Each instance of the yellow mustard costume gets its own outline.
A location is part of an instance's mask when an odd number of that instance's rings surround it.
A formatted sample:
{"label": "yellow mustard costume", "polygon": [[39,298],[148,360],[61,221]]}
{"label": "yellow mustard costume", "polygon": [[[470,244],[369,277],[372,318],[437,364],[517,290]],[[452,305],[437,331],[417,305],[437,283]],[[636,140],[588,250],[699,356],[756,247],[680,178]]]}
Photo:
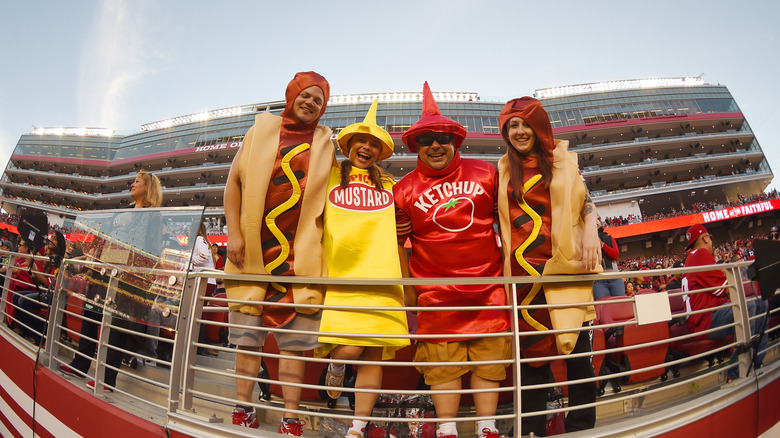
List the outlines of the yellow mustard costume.
{"label": "yellow mustard costume", "polygon": [[[340,186],[340,169],[333,167],[331,171],[328,186],[328,197],[325,208],[324,234],[323,241],[328,272],[330,277],[377,278],[401,278],[395,230],[395,216],[391,181],[383,181],[384,190],[380,192],[370,183],[367,170],[352,167],[349,186],[344,191]],[[408,334],[406,315],[404,311],[346,310],[324,309],[322,316],[320,331],[363,334]],[[333,285],[328,287],[324,305],[402,307],[404,303],[403,289],[400,285],[390,286],[355,286]],[[410,344],[409,338],[356,337],[339,336],[320,336],[319,341],[328,344],[384,347],[383,359],[391,359],[397,349]]]}

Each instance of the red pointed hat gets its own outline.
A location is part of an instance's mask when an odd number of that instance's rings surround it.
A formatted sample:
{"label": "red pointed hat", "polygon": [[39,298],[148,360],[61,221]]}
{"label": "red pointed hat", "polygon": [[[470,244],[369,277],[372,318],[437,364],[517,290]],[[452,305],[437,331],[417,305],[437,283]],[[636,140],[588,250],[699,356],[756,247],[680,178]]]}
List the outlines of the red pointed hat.
{"label": "red pointed hat", "polygon": [[422,118],[415,123],[403,134],[402,139],[403,143],[408,147],[411,152],[417,153],[417,136],[428,132],[449,133],[453,134],[453,144],[456,149],[460,147],[467,134],[465,129],[462,125],[450,118],[443,116],[434,99],[426,80],[423,90],[423,103]]}
{"label": "red pointed hat", "polygon": [[512,118],[517,117],[522,119],[530,125],[540,142],[542,149],[552,152],[555,146],[551,124],[547,113],[539,100],[527,96],[511,100],[503,107],[499,115],[499,126],[505,141],[509,146],[510,144],[505,135],[505,126]]}

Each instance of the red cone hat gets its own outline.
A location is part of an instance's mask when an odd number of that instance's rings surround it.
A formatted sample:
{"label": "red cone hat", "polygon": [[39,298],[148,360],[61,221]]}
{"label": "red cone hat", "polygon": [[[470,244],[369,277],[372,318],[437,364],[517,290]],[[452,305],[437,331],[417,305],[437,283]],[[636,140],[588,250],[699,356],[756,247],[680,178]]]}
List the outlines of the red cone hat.
{"label": "red cone hat", "polygon": [[417,153],[417,137],[422,134],[430,132],[445,133],[449,133],[453,134],[453,144],[456,149],[460,147],[467,134],[466,129],[459,123],[447,117],[443,116],[434,99],[427,81],[425,81],[423,91],[423,103],[422,118],[415,123],[403,134],[402,139],[403,143],[408,147],[411,152]]}

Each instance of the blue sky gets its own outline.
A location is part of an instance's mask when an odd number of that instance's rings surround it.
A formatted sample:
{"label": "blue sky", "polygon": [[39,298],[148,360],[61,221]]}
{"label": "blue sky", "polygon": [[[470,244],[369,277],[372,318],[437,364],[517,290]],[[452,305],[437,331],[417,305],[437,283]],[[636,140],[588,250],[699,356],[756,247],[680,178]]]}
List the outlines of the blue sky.
{"label": "blue sky", "polygon": [[[426,79],[434,91],[471,91],[488,100],[507,100],[546,87],[611,80],[701,75],[707,83],[727,85],[756,134],[774,172],[780,173],[780,31],[775,20],[780,16],[780,2],[668,1],[643,2],[405,1],[382,2],[348,1],[293,2],[168,0],[65,1],[9,2],[3,6],[4,23],[0,33],[0,165],[5,166],[20,136],[36,126],[111,127],[122,133],[138,130],[141,124],[205,110],[283,99],[283,89],[296,71],[316,70],[329,80],[333,94],[394,91],[419,91]],[[776,177],[769,188],[780,188]]]}

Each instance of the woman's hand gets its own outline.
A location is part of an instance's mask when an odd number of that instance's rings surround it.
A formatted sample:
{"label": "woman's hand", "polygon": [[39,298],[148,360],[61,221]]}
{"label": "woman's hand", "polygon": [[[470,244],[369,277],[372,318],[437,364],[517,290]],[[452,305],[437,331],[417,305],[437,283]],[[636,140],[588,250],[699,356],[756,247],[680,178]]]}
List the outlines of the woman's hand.
{"label": "woman's hand", "polygon": [[602,243],[598,235],[598,223],[597,225],[598,215],[595,206],[589,193],[586,186],[585,201],[581,213],[584,225],[583,230],[581,246],[581,262],[582,266],[585,270],[592,271],[601,264],[602,251],[601,247]]}
{"label": "woman's hand", "polygon": [[589,271],[591,271],[601,264],[601,242],[594,227],[587,227],[583,232],[581,254],[581,260],[583,268]]}
{"label": "woman's hand", "polygon": [[243,237],[239,232],[232,235],[229,235],[227,243],[227,256],[229,261],[240,270],[243,270],[243,265],[245,250],[245,243]]}

